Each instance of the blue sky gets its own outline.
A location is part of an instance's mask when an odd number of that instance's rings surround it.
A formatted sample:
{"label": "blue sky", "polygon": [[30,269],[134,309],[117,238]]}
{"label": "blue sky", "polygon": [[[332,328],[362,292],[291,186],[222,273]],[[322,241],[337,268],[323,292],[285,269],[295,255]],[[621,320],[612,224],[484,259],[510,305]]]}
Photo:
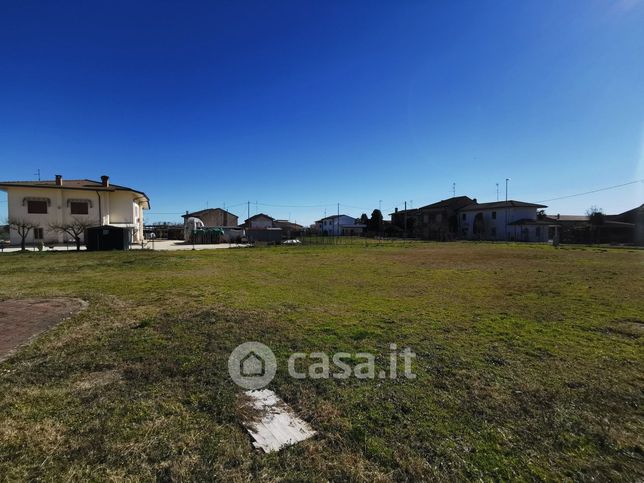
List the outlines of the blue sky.
{"label": "blue sky", "polygon": [[[540,201],[644,178],[644,2],[637,0],[419,2],[296,1],[114,2],[2,2],[0,14],[0,180],[33,179],[38,168],[44,177],[91,178],[109,173],[113,182],[146,191],[153,205],[147,220],[177,220],[180,212],[225,205],[244,218],[248,208],[307,224],[341,206],[341,211],[357,216],[381,205],[385,213],[407,201],[415,207],[451,196],[452,189],[483,201],[496,201],[496,182],[504,198],[504,179],[510,177],[510,198]],[[582,213],[593,204],[612,214],[644,203],[643,182],[617,189],[547,203],[551,213]]]}

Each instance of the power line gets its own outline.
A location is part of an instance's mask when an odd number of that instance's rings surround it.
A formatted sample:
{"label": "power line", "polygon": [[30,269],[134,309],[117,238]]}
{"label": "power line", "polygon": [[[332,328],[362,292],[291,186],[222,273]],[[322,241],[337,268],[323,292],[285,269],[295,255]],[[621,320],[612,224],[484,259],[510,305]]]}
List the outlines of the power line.
{"label": "power line", "polygon": [[644,179],[640,179],[617,185],[601,188],[581,193],[563,196],[550,199],[543,200],[537,201],[540,203],[560,200],[600,192],[623,187],[634,184],[640,183],[644,183]]}
{"label": "power line", "polygon": [[290,208],[326,208],[331,206],[335,206],[335,203],[322,204],[318,205],[286,205],[276,204],[260,203],[256,203],[256,204],[267,207]]}

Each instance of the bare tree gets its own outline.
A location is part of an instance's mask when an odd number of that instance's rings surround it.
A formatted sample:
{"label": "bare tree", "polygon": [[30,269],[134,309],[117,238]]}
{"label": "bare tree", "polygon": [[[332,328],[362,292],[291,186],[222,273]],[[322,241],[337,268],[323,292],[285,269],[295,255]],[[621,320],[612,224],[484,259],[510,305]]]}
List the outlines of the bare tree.
{"label": "bare tree", "polygon": [[601,243],[601,227],[605,220],[605,216],[602,209],[597,207],[593,205],[585,212],[589,218],[590,223],[591,239],[591,243]]}
{"label": "bare tree", "polygon": [[9,218],[8,223],[11,229],[14,229],[21,238],[21,250],[24,251],[26,250],[26,239],[32,229],[39,228],[38,224],[19,218]]}
{"label": "bare tree", "polygon": [[73,238],[76,244],[77,251],[80,251],[82,237],[88,227],[94,225],[88,221],[82,220],[74,217],[71,221],[63,224],[53,223],[49,225],[50,229],[56,232],[66,234]]}
{"label": "bare tree", "polygon": [[603,224],[604,220],[604,214],[602,209],[597,207],[593,205],[586,212],[586,214],[589,218],[591,224],[595,225],[599,225]]}

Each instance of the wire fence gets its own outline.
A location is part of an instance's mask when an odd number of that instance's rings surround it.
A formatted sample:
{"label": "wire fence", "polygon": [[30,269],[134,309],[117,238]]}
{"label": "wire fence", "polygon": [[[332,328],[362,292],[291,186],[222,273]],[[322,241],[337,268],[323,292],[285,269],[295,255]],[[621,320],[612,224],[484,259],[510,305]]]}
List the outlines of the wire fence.
{"label": "wire fence", "polygon": [[305,235],[298,238],[303,245],[323,245],[334,246],[357,245],[367,246],[378,245],[395,245],[417,243],[421,241],[415,238],[377,237],[368,237],[356,235],[345,235],[341,236],[323,235]]}

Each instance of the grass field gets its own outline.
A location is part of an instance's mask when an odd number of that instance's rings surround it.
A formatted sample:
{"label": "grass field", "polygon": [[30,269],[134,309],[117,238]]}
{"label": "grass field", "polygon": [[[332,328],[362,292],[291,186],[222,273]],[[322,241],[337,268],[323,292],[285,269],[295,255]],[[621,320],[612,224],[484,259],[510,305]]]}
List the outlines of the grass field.
{"label": "grass field", "polygon": [[[0,257],[0,298],[64,295],[85,298],[90,308],[40,337],[37,341],[0,366],[0,473],[5,479],[86,480],[120,479],[325,480],[509,479],[642,480],[644,476],[644,349],[644,252],[632,250],[464,243],[434,244],[314,246],[189,252],[71,253],[6,254]],[[227,375],[227,356],[240,342],[259,340],[274,349],[280,366],[271,387],[319,432],[315,439],[267,456],[256,451],[240,424],[236,400],[240,390]],[[384,369],[390,343],[411,347],[418,356],[414,364],[415,380],[294,380],[287,375],[286,360],[292,351],[370,351],[378,355],[377,363]]]}

